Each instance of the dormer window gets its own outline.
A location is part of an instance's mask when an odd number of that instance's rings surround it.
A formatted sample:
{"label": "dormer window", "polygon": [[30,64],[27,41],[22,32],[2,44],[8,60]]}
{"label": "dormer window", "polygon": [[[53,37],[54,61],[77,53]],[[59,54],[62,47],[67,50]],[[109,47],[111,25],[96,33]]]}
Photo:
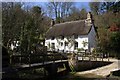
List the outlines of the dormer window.
{"label": "dormer window", "polygon": [[54,49],[55,49],[55,43],[51,43],[51,48]]}
{"label": "dormer window", "polygon": [[61,35],[60,38],[62,41],[64,38],[64,36]]}
{"label": "dormer window", "polygon": [[74,35],[72,35],[74,39],[77,39],[78,37],[78,35],[74,33],[72,34]]}
{"label": "dormer window", "polygon": [[77,39],[78,37],[78,35],[74,35],[74,38]]}
{"label": "dormer window", "polygon": [[64,39],[64,36],[62,36],[61,39]]}
{"label": "dormer window", "polygon": [[52,37],[51,40],[54,40],[55,38],[56,37]]}

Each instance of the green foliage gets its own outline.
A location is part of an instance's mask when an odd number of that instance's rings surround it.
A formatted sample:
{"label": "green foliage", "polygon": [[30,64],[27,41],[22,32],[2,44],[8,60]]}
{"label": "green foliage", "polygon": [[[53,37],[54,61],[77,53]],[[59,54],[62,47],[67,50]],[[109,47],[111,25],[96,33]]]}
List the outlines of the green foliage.
{"label": "green foliage", "polygon": [[39,6],[35,6],[32,8],[32,12],[36,15],[37,14],[41,14],[41,12],[42,12],[40,7]]}
{"label": "green foliage", "polygon": [[86,17],[87,13],[86,9],[82,8],[84,9],[81,9],[79,16],[80,14],[80,20],[86,19],[87,17],[87,15]]}
{"label": "green foliage", "polygon": [[112,35],[109,29],[109,27],[113,25],[114,24],[118,25],[119,28],[120,22],[119,24],[120,21],[119,14],[116,14],[111,12],[107,12],[101,15],[95,16],[95,25],[99,28],[97,29],[99,38],[98,39],[98,45],[100,48],[102,52],[110,52],[110,45],[112,45],[110,38],[113,34]]}
{"label": "green foliage", "polygon": [[88,43],[87,41],[83,41],[82,43],[84,47],[86,47]]}
{"label": "green foliage", "polygon": [[84,51],[84,48],[78,48],[77,51],[79,52]]}
{"label": "green foliage", "polygon": [[47,18],[47,17],[43,15],[41,8],[39,6],[35,6],[29,10],[26,10],[22,9],[22,5],[21,3],[17,4],[18,3],[14,3],[10,2],[12,3],[3,3],[2,6],[3,6],[2,9],[3,15],[2,13],[3,19],[2,17],[3,25],[2,23],[3,27],[3,45],[7,47],[10,51],[10,45],[15,41],[19,41],[20,43],[20,49],[21,53],[29,53],[33,45],[36,44],[40,43],[40,41],[44,39],[45,32],[46,32],[48,28],[47,27],[49,23],[49,18]]}
{"label": "green foliage", "polygon": [[89,4],[92,13],[95,14],[99,11],[100,14],[96,15],[93,16],[95,25],[97,28],[98,39],[97,40],[97,47],[98,47],[100,48],[96,48],[96,52],[101,52],[105,53],[108,52],[114,54],[114,53],[118,53],[120,52],[119,49],[120,42],[119,35],[120,33],[116,31],[117,32],[110,32],[109,28],[113,25],[115,24],[115,26],[116,24],[119,29],[120,27],[120,11],[119,13],[120,9],[120,2],[104,2],[98,3],[93,2]]}
{"label": "green foliage", "polygon": [[19,40],[19,37],[21,32],[20,29],[21,31],[21,26],[25,25],[24,24],[25,18],[25,13],[21,8],[21,7],[20,3],[15,3],[14,5],[11,1],[11,3],[2,3],[2,7],[3,5],[2,10],[2,14],[3,12],[2,17],[2,36],[3,42],[2,42],[4,46],[6,46],[8,49],[10,44],[11,43],[15,40]]}
{"label": "green foliage", "polygon": [[120,51],[120,32],[113,32],[112,34],[111,32],[110,42],[110,46],[113,52],[119,53]]}

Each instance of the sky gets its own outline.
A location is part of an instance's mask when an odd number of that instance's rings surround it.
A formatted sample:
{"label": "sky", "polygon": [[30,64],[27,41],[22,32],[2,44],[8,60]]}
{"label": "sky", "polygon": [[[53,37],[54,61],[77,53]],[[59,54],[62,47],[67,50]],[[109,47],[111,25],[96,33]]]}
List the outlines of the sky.
{"label": "sky", "polygon": [[[47,3],[49,2],[26,2],[24,7],[26,7],[30,9],[31,8],[34,6],[39,6],[43,9],[41,10],[47,14],[44,15],[50,16],[48,13],[49,13],[47,9]],[[89,2],[75,2],[74,5],[75,6],[80,10],[84,8],[85,9],[86,9],[88,13],[90,11]],[[55,16],[51,16],[53,18],[55,18]]]}
{"label": "sky", "polygon": [[90,11],[89,2],[76,2],[75,4],[77,8],[81,9],[84,8],[88,11]]}
{"label": "sky", "polygon": [[50,1],[63,2],[115,2],[120,1],[120,0],[0,0],[0,2],[46,2]]}
{"label": "sky", "polygon": [[[88,11],[90,11],[89,4],[89,2],[76,2],[74,3],[77,8],[80,9],[84,8]],[[39,6],[43,8],[44,10],[46,7],[47,2],[27,2],[26,5],[27,6],[31,7],[30,8],[34,6]]]}

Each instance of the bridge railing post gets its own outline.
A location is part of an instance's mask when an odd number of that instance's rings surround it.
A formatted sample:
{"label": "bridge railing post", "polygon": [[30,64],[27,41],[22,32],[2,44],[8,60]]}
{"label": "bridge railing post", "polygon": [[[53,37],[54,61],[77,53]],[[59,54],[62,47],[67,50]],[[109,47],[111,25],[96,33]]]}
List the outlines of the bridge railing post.
{"label": "bridge railing post", "polygon": [[29,52],[28,58],[29,64],[28,62],[30,68],[31,66],[31,54]]}
{"label": "bridge railing post", "polygon": [[109,60],[109,52],[107,56],[108,58],[108,62]]}
{"label": "bridge railing post", "polygon": [[97,54],[95,56],[96,58],[96,62],[97,60]]}
{"label": "bridge railing post", "polygon": [[21,54],[19,58],[18,56],[20,63],[21,66],[22,62],[22,57]]}
{"label": "bridge railing post", "polygon": [[61,63],[62,61],[63,57],[64,56],[60,55],[61,59]]}
{"label": "bridge railing post", "polygon": [[81,57],[82,57],[82,60],[84,60],[83,55],[83,53]]}
{"label": "bridge railing post", "polygon": [[89,55],[89,61],[91,61],[91,55]]}
{"label": "bridge railing post", "polygon": [[77,60],[79,60],[78,57],[78,51],[77,54]]}
{"label": "bridge railing post", "polygon": [[42,56],[42,64],[44,65],[45,64],[46,56],[44,53]]}
{"label": "bridge railing post", "polygon": [[103,60],[103,56],[104,56],[102,52],[102,62]]}

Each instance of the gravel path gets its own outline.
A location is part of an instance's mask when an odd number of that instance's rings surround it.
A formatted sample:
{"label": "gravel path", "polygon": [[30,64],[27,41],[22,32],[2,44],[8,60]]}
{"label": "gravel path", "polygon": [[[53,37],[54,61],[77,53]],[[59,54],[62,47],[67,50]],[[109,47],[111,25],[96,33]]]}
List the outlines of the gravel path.
{"label": "gravel path", "polygon": [[120,62],[119,64],[120,60],[114,59],[110,59],[111,62],[114,62],[110,64],[105,66],[94,69],[86,71],[78,72],[74,75],[79,76],[87,75],[85,76],[90,75],[87,77],[91,77],[92,78],[98,76],[105,77],[110,74],[111,71],[119,70],[120,68],[120,64],[119,66]]}

